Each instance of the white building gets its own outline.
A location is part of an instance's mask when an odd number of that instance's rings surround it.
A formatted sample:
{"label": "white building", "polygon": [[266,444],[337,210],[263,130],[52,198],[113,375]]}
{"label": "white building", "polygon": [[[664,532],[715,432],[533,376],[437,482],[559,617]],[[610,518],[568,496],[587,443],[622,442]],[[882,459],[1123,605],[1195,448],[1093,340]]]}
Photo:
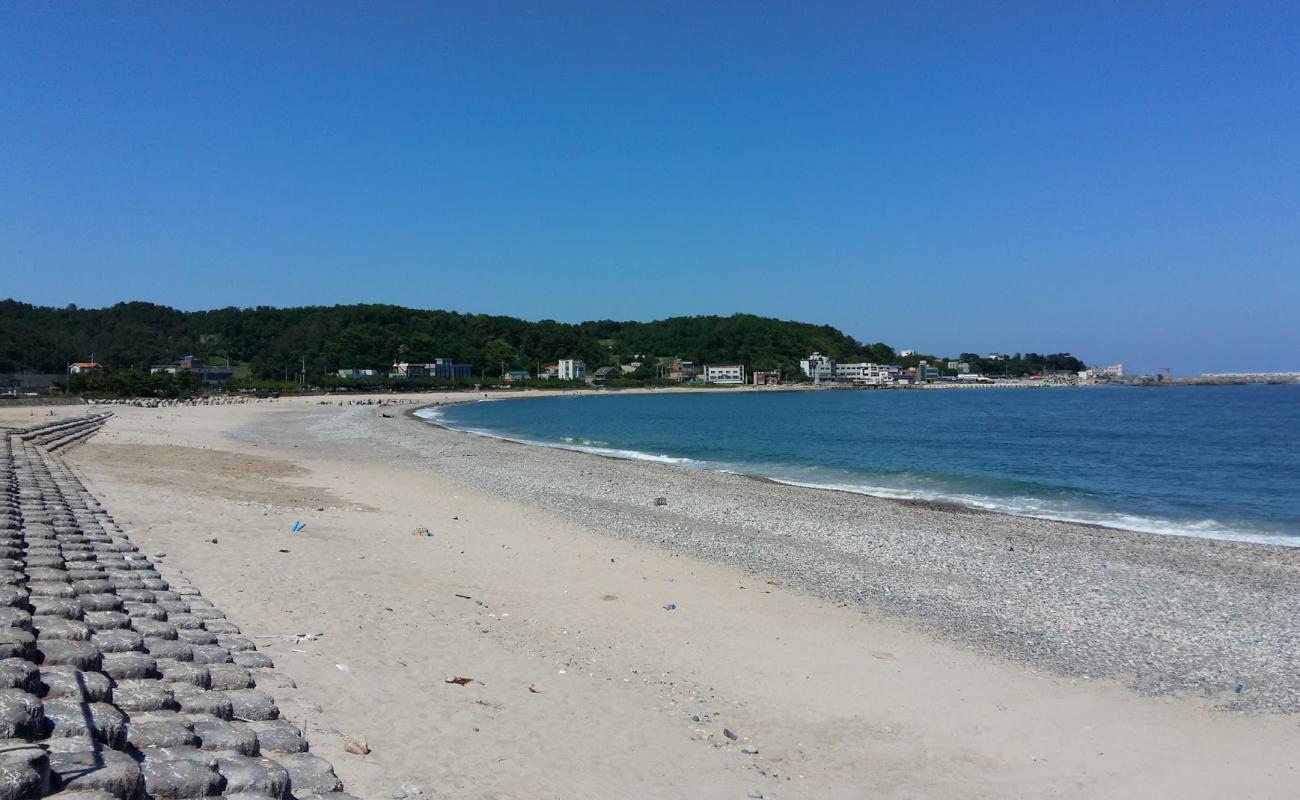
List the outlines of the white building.
{"label": "white building", "polygon": [[835,367],[835,379],[840,381],[871,385],[879,385],[893,382],[893,373],[889,366],[875,363],[862,362],[860,363],[840,364]]}
{"label": "white building", "polygon": [[912,349],[904,349],[899,352],[899,356],[903,358],[914,356],[916,353],[916,351]]}
{"label": "white building", "polygon": [[586,374],[586,365],[582,360],[576,359],[561,359],[558,363],[558,378],[561,380],[585,380]]}
{"label": "white building", "polygon": [[801,369],[805,376],[818,380],[832,380],[835,375],[836,364],[832,359],[815,352],[800,362]]}
{"label": "white building", "polygon": [[726,384],[745,384],[745,367],[739,363],[732,365],[704,365],[704,379],[705,383]]}

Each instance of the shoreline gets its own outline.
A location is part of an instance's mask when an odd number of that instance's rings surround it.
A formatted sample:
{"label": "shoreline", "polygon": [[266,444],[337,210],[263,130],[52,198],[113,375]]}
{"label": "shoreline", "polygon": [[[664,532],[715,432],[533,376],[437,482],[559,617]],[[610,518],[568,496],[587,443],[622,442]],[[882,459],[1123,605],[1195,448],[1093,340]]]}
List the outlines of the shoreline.
{"label": "shoreline", "polygon": [[[481,402],[564,397],[572,395],[560,393],[542,393],[523,397],[483,397],[418,406],[405,411],[406,418],[459,434],[479,437],[522,446],[566,451],[619,461],[666,464],[682,469],[692,469],[681,465],[683,460],[701,464],[698,471],[727,473],[783,486],[872,498],[876,500],[899,503],[906,506],[944,510],[954,513],[989,514],[1004,517],[1038,520],[1145,536],[1173,537],[1228,542],[1264,547],[1300,548],[1300,536],[1289,537],[1284,534],[1253,533],[1241,531],[1201,534],[1178,529],[1166,530],[1125,526],[1059,515],[1019,513],[998,508],[988,508],[943,498],[905,497],[830,485],[799,482],[742,470],[745,465],[736,465],[738,469],[728,469],[686,457],[642,458],[595,451],[590,448],[527,440],[483,430],[473,430],[453,427],[431,418],[420,416],[419,412],[428,409]],[[678,391],[712,391],[683,389]],[[650,392],[634,391],[637,395]],[[593,396],[617,396],[597,394]]]}
{"label": "shoreline", "polygon": [[[579,524],[774,576],[825,599],[887,612],[976,650],[1074,676],[1127,676],[1130,687],[1142,693],[1218,695],[1245,679],[1253,692],[1221,700],[1228,708],[1300,711],[1300,681],[1289,665],[1300,661],[1300,640],[1288,631],[1300,614],[1300,599],[1282,589],[1300,578],[1300,549],[1197,537],[1163,536],[1026,517],[910,505],[887,498],[757,481],[736,473],[681,469],[673,465],[608,457],[562,448],[535,447],[436,426],[421,418],[401,418],[398,425],[377,426],[362,413],[350,434],[378,444],[386,462],[442,472],[480,491],[525,503]],[[1212,602],[1227,586],[1241,589],[1227,628],[1223,609]],[[1277,649],[1265,652],[1254,642],[1278,641]],[[668,497],[668,507],[653,507],[656,496]]]}

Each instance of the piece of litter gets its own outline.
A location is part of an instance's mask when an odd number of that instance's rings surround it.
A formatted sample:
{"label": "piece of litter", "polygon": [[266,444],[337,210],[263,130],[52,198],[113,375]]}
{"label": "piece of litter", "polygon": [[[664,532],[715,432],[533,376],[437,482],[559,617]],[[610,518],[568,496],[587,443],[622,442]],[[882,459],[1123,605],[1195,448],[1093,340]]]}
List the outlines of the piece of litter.
{"label": "piece of litter", "polygon": [[669,602],[662,607],[666,610],[672,611],[677,609],[677,604]]}
{"label": "piece of litter", "polygon": [[1234,693],[1239,695],[1243,692],[1244,688],[1244,684],[1238,683],[1234,688]]}
{"label": "piece of litter", "polygon": [[279,549],[279,551],[277,552],[284,553],[290,553],[290,550],[286,549]]}
{"label": "piece of litter", "polygon": [[539,694],[542,692],[537,689],[531,684],[527,687],[530,693]]}
{"label": "piece of litter", "polygon": [[335,665],[337,669],[343,672],[350,672],[349,667],[345,664],[339,663]]}
{"label": "piece of litter", "polygon": [[463,599],[472,599],[472,596],[457,593],[453,596]]}
{"label": "piece of litter", "polygon": [[725,728],[723,730],[723,735],[728,739],[734,741],[738,739],[737,735],[729,729]]}
{"label": "piece of litter", "polygon": [[464,686],[470,683],[478,683],[483,686],[482,682],[472,678],[457,676],[448,676],[444,682],[450,684],[456,684],[462,686]]}
{"label": "piece of litter", "polygon": [[292,532],[299,532],[303,530],[307,527],[306,523],[299,521],[295,521],[292,527]]}

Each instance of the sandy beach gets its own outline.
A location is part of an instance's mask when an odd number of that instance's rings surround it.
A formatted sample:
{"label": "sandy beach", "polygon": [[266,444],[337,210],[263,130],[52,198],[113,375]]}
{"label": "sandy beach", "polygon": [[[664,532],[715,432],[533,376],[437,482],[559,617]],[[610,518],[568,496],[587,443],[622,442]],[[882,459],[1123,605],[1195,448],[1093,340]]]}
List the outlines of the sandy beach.
{"label": "sandy beach", "polygon": [[[358,797],[389,797],[405,783],[433,797],[612,797],[632,790],[649,797],[1286,797],[1298,786],[1300,620],[1300,549],[1138,534],[930,507],[517,445],[440,429],[402,413],[419,404],[463,400],[463,395],[424,395],[396,407],[320,405],[318,397],[231,406],[114,409],[111,422],[65,458],[143,551],[195,582],[298,686],[276,693],[281,708]],[[29,424],[27,409],[4,409],[0,425]],[[349,734],[367,738],[370,755],[343,752]]]}

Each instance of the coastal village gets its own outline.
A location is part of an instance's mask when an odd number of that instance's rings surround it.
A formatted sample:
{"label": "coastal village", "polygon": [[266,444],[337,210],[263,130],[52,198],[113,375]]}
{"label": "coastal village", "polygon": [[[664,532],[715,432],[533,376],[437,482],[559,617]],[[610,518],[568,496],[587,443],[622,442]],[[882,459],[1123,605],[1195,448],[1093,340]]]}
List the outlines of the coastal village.
{"label": "coastal village", "polygon": [[[914,367],[863,362],[838,363],[830,357],[814,352],[799,362],[800,372],[796,375],[783,375],[781,370],[750,370],[742,363],[700,364],[678,357],[659,357],[650,362],[645,356],[637,356],[627,363],[600,367],[593,370],[581,359],[569,358],[539,366],[535,372],[517,369],[502,370],[497,378],[506,385],[535,380],[577,382],[598,386],[626,379],[639,373],[649,364],[656,381],[693,385],[730,386],[776,386],[785,383],[825,384],[830,388],[883,388],[887,387],[954,384],[963,385],[1012,385],[1096,383],[1125,378],[1124,364],[1090,368],[1084,371],[1054,371],[1024,379],[1013,379],[974,372],[966,361],[929,362],[922,360]],[[400,379],[434,379],[454,381],[474,379],[473,365],[440,358],[431,363],[394,362],[388,373],[367,369],[345,369],[336,371],[339,378],[351,380]],[[1005,355],[993,354],[988,357],[994,361],[1006,359]],[[905,350],[900,355],[907,357],[915,354]]]}
{"label": "coastal village", "polygon": [[[654,378],[659,381],[693,385],[737,386],[776,386],[785,383],[824,384],[832,388],[881,388],[897,386],[943,385],[1072,385],[1108,382],[1125,378],[1124,364],[1091,367],[1082,371],[1057,370],[1021,379],[975,372],[967,361],[938,361],[934,365],[923,359],[914,367],[863,362],[841,363],[815,351],[799,362],[800,372],[796,375],[783,375],[781,370],[749,371],[743,363],[700,364],[677,357],[653,358]],[[577,381],[600,386],[642,372],[648,362],[645,356],[637,356],[627,363],[590,369],[582,359],[570,358],[539,366],[535,374],[525,370],[503,370],[498,378],[506,384],[534,380]],[[473,378],[473,365],[457,363],[450,359],[436,359],[435,363],[421,364],[395,362],[387,378],[434,378],[453,380]],[[377,378],[384,375],[374,370],[346,369],[337,372],[339,378],[352,379]],[[995,362],[1008,359],[1005,354],[989,354],[988,359]],[[915,355],[914,351],[904,350],[899,354],[905,358]]]}
{"label": "coastal village", "polygon": [[[438,358],[424,363],[395,359],[389,369],[351,368],[335,370],[324,387],[301,372],[294,374],[286,370],[285,379],[297,379],[306,389],[362,387],[385,383],[394,388],[409,382],[503,387],[582,383],[594,388],[622,388],[649,374],[649,385],[676,385],[702,387],[772,387],[797,385],[830,389],[1065,387],[1099,385],[1211,385],[1300,382],[1300,372],[1260,373],[1221,373],[1174,377],[1167,368],[1153,374],[1130,374],[1123,363],[1089,366],[1084,369],[1045,369],[1033,375],[998,374],[997,366],[1014,358],[1006,353],[990,353],[978,361],[918,357],[916,351],[899,350],[900,359],[916,361],[914,366],[865,362],[841,362],[816,351],[799,360],[798,371],[791,375],[780,370],[750,370],[744,363],[699,363],[679,357],[635,356],[627,362],[592,369],[580,358],[566,358],[528,370],[504,368],[496,375],[451,358]],[[240,375],[229,363],[215,366],[192,354],[148,368],[149,376],[185,378],[202,394],[222,393]],[[100,374],[106,367],[93,359],[68,363],[65,375],[28,373],[0,374],[0,396],[60,394],[70,377]]]}

